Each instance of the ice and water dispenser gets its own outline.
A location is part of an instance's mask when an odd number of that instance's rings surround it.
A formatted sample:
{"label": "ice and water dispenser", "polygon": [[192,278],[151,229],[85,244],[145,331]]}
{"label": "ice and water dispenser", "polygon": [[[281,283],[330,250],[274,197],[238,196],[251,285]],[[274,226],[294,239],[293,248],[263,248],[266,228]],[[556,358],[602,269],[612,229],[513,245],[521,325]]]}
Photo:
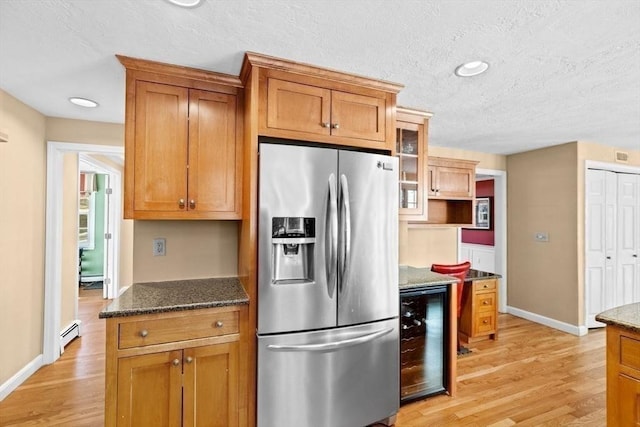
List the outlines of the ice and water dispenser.
{"label": "ice and water dispenser", "polygon": [[287,284],[306,283],[314,281],[314,259],[315,237],[315,218],[295,217],[272,217],[272,284]]}

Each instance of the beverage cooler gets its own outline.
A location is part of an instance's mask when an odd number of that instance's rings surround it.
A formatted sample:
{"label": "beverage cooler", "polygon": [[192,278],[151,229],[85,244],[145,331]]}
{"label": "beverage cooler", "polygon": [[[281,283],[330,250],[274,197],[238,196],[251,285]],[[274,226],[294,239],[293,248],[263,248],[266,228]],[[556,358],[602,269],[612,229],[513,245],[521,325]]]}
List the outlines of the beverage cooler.
{"label": "beverage cooler", "polygon": [[447,388],[447,379],[448,341],[449,291],[446,285],[401,292],[400,297],[401,307],[400,311],[401,319],[400,369],[401,385],[401,403],[405,403],[432,395],[445,393]]}

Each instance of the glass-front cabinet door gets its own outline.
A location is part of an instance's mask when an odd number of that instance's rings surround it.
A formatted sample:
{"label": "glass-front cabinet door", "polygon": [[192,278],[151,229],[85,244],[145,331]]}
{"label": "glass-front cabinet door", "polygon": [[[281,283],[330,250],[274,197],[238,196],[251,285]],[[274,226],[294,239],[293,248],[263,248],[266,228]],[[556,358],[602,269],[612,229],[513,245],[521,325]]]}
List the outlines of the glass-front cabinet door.
{"label": "glass-front cabinet door", "polygon": [[396,155],[399,159],[399,214],[401,220],[410,220],[414,221],[427,220],[427,199],[425,190],[426,180],[425,168],[427,163],[427,130],[429,113],[413,110],[398,108],[396,124]]}

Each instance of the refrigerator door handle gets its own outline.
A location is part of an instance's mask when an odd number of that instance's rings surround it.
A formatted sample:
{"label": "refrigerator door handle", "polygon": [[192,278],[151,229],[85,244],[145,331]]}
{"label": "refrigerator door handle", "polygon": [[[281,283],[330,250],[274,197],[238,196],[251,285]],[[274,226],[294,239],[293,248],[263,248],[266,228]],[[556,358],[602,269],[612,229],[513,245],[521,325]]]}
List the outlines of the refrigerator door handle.
{"label": "refrigerator door handle", "polygon": [[341,209],[340,227],[342,234],[341,244],[342,248],[340,258],[340,291],[342,292],[344,286],[348,275],[350,254],[351,238],[351,221],[348,182],[347,178],[343,173],[340,178],[341,192],[341,200],[342,204]]}
{"label": "refrigerator door handle", "polygon": [[328,204],[329,210],[327,218],[328,222],[327,227],[329,231],[326,233],[325,244],[328,249],[329,254],[325,257],[326,270],[328,273],[327,284],[328,294],[331,297],[335,288],[337,269],[338,235],[338,222],[337,191],[335,175],[331,174],[328,181],[329,187],[329,202]]}
{"label": "refrigerator door handle", "polygon": [[292,345],[280,345],[272,344],[267,346],[268,349],[275,351],[316,352],[321,352],[332,351],[368,342],[393,332],[394,328],[388,328],[379,330],[372,333],[353,338],[325,343]]}

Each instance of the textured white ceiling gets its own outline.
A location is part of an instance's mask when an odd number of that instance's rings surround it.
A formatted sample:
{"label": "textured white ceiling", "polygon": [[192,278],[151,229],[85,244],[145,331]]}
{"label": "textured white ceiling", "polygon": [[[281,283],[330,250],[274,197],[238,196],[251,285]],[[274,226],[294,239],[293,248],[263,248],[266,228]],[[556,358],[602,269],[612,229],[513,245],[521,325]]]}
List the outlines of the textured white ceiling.
{"label": "textured white ceiling", "polygon": [[[198,8],[180,9],[163,0],[0,0],[0,88],[48,116],[112,122],[124,121],[124,71],[114,55],[119,54],[238,75],[244,52],[253,51],[405,84],[405,89],[399,95],[399,105],[429,110],[435,113],[430,126],[430,144],[493,153],[508,154],[576,140],[590,141],[628,149],[640,149],[640,0],[465,0],[204,0]],[[473,78],[458,78],[452,72],[459,63],[482,58],[491,64],[487,73]],[[89,97],[101,103],[99,109],[85,110],[67,103],[69,96]]]}

